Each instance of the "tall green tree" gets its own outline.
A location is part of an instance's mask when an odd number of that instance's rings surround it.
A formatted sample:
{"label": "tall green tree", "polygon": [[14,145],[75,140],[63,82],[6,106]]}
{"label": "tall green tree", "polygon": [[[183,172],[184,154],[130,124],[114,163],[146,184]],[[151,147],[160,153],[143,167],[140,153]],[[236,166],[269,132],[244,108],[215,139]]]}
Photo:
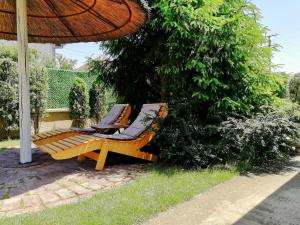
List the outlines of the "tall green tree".
{"label": "tall green tree", "polygon": [[95,123],[99,123],[102,117],[105,112],[106,100],[106,93],[105,86],[103,86],[100,82],[96,81],[92,84],[91,90],[90,88],[89,93],[89,99],[90,113],[90,117]]}
{"label": "tall green tree", "polygon": [[75,80],[73,85],[70,91],[69,98],[69,106],[71,118],[73,119],[73,123],[72,126],[77,127],[83,128],[85,125],[87,117],[88,119],[89,110],[89,106],[88,101],[89,101],[87,85],[85,81],[82,79],[77,77]]}
{"label": "tall green tree", "polygon": [[288,82],[288,96],[291,101],[296,103],[300,104],[300,74],[298,73],[291,76]]}
{"label": "tall green tree", "polygon": [[12,131],[18,129],[19,114],[18,113],[18,77],[17,73],[16,64],[11,58],[0,58],[0,127],[2,131],[5,131],[7,137],[10,137]]}
{"label": "tall green tree", "polygon": [[31,64],[30,69],[30,93],[31,111],[31,115],[32,117],[34,130],[35,134],[39,133],[40,127],[40,122],[47,108],[48,92],[49,87],[48,86],[48,77],[47,70],[43,65],[39,63],[34,63],[36,64]]}
{"label": "tall green tree", "polygon": [[267,29],[260,24],[260,14],[255,5],[246,0],[155,0],[151,2],[152,8],[152,15],[151,22],[142,27],[138,32],[130,36],[116,40],[105,42],[103,46],[107,53],[112,56],[112,61],[103,64],[95,62],[94,70],[101,71],[100,78],[113,86],[120,96],[124,96],[125,100],[131,103],[140,105],[145,102],[164,101],[194,102],[202,113],[225,111],[233,111],[246,112],[270,100],[269,96],[265,89],[268,82],[266,75],[268,71],[271,54],[271,49],[265,46]]}
{"label": "tall green tree", "polygon": [[74,70],[75,68],[75,66],[77,62],[77,60],[69,59],[60,54],[56,54],[56,65],[58,69],[65,70]]}

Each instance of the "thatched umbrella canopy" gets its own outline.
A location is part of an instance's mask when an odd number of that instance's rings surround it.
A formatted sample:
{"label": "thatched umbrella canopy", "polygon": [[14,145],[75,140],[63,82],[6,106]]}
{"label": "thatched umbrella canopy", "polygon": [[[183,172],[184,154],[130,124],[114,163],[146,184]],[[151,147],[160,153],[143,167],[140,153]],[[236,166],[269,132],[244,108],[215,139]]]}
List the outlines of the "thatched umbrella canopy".
{"label": "thatched umbrella canopy", "polygon": [[30,109],[28,65],[28,42],[35,43],[53,43],[58,44],[67,43],[97,41],[107,40],[121,37],[136,31],[146,21],[149,12],[147,4],[142,0],[41,0],[2,0],[0,3],[0,39],[13,40],[18,40],[19,83],[20,115],[21,163],[31,162],[31,128]]}
{"label": "thatched umbrella canopy", "polygon": [[[134,32],[145,22],[147,15],[145,12],[146,4],[132,0],[28,0],[27,8],[28,26],[28,38],[30,43],[70,43],[79,42],[98,41],[112,39]],[[2,0],[0,3],[0,39],[17,40],[16,4],[16,0]]]}

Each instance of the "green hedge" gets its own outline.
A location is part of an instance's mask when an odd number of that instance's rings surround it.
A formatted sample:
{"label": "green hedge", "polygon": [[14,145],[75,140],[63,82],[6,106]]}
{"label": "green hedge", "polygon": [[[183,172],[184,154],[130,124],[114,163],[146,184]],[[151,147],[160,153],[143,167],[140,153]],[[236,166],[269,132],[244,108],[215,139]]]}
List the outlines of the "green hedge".
{"label": "green hedge", "polygon": [[49,95],[48,104],[48,108],[65,108],[69,106],[68,98],[70,90],[76,77],[79,77],[83,79],[87,83],[88,87],[89,90],[93,82],[96,78],[96,76],[86,72],[75,72],[71,71],[59,70],[49,69],[49,92],[48,97]]}

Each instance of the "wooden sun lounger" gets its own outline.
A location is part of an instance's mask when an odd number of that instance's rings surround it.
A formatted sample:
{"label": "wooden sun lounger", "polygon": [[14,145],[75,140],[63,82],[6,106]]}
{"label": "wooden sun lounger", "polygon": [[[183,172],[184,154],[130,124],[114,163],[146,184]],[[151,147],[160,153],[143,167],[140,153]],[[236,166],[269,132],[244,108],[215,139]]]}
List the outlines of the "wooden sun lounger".
{"label": "wooden sun lounger", "polygon": [[[110,135],[102,134],[94,134],[92,135],[82,134],[38,146],[40,150],[49,153],[54,159],[61,160],[76,157],[80,160],[86,159],[86,157],[97,161],[96,170],[103,170],[108,152],[113,152],[122,154],[146,160],[153,162],[157,160],[157,156],[146,152],[142,152],[140,149],[150,142],[156,134],[154,130],[157,127],[155,123],[155,117],[165,118],[167,114],[166,104],[162,103],[158,103],[156,104],[145,104],[140,114],[134,122],[126,129],[122,133]],[[145,117],[149,115],[153,118],[145,122]],[[100,153],[95,151],[100,150]]]}
{"label": "wooden sun lounger", "polygon": [[56,129],[52,131],[46,132],[41,133],[33,136],[32,139],[33,143],[37,145],[41,145],[46,144],[63,139],[78,135],[78,134],[97,133],[105,133],[110,132],[114,133],[115,131],[119,129],[128,127],[128,119],[131,112],[131,106],[128,104],[115,104],[107,115],[103,118],[99,124],[95,125],[90,128],[82,128],[84,129],[78,128]]}

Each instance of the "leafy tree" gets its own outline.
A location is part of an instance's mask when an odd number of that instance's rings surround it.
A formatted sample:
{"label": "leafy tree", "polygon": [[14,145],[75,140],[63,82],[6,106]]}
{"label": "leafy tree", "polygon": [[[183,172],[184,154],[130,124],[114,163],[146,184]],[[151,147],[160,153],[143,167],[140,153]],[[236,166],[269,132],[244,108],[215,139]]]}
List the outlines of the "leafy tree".
{"label": "leafy tree", "polygon": [[17,49],[14,47],[7,46],[1,45],[0,48],[0,58],[9,58],[16,62],[17,62],[18,58]]}
{"label": "leafy tree", "polygon": [[56,54],[56,64],[58,69],[65,70],[74,70],[75,68],[75,66],[77,62],[77,60],[75,60],[69,59],[60,54]]}
{"label": "leafy tree", "polygon": [[288,86],[288,96],[291,101],[296,103],[300,104],[300,74],[298,73],[296,74],[295,74],[289,79]]}
{"label": "leafy tree", "polygon": [[254,5],[244,0],[187,1],[183,0],[170,1],[168,0],[161,0],[153,6],[159,11],[159,16],[153,21],[156,27],[161,26],[169,34],[166,45],[168,48],[168,62],[158,66],[157,70],[159,74],[166,76],[175,78],[180,77],[182,79],[181,83],[187,82],[186,88],[199,103],[205,105],[209,112],[228,111],[235,111],[246,112],[259,105],[264,104],[266,99],[264,87],[266,82],[268,81],[264,75],[268,72],[263,70],[269,65],[270,48],[261,47],[266,43],[265,33],[267,30],[260,25],[258,21],[260,17],[259,13]]}
{"label": "leafy tree", "polygon": [[288,85],[289,75],[285,73],[275,73],[269,75],[271,85],[269,87],[272,94],[272,96],[280,98],[286,98],[288,93]]}
{"label": "leafy tree", "polygon": [[99,78],[112,85],[119,94],[132,104],[140,105],[145,102],[166,101],[175,101],[180,102],[191,101],[198,105],[197,109],[205,115],[209,112],[228,111],[247,112],[260,105],[270,102],[270,93],[265,88],[270,81],[266,75],[268,72],[271,49],[265,46],[267,29],[261,26],[259,22],[260,16],[259,12],[254,5],[245,0],[152,0],[152,21],[137,32],[131,36],[112,41],[104,42],[103,47],[113,60],[105,63],[94,62],[94,70],[99,72]]}
{"label": "leafy tree", "polygon": [[106,93],[105,87],[99,82],[95,81],[92,85],[92,86],[89,92],[89,99],[90,111],[90,115],[91,119],[93,119],[95,123],[99,123],[104,113],[105,113]]}
{"label": "leafy tree", "polygon": [[72,87],[70,91],[69,98],[69,107],[72,120],[73,118],[73,122],[72,126],[77,127],[81,127],[82,129],[85,125],[86,120],[88,116],[89,110],[88,99],[89,101],[87,86],[86,82],[82,79],[80,78],[76,78]]}
{"label": "leafy tree", "polygon": [[16,63],[10,58],[0,58],[0,120],[1,130],[5,131],[7,136],[10,137],[11,132],[17,129],[19,124],[18,123],[19,119],[18,114],[19,116],[18,109],[18,77],[16,67]]}
{"label": "leafy tree", "polygon": [[[0,58],[9,58],[15,62],[17,62],[18,58],[18,55],[17,48],[13,46],[0,45]],[[32,62],[36,61],[38,53],[37,50],[31,49],[29,49],[29,58],[31,62]]]}

